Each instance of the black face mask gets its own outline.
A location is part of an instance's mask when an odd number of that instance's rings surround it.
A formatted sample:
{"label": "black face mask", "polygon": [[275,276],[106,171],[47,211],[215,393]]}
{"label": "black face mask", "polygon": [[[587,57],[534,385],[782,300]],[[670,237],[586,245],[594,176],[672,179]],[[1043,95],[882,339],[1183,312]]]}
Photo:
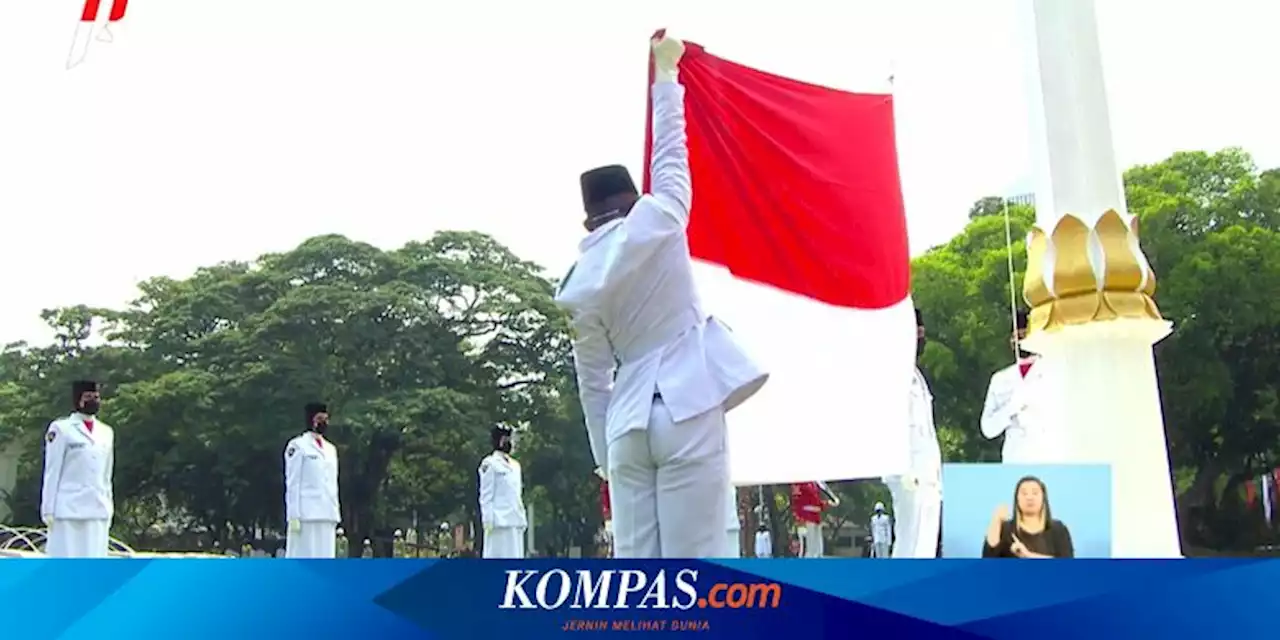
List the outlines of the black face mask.
{"label": "black face mask", "polygon": [[1021,360],[1022,359],[1030,358],[1033,354],[1019,347],[1017,350],[1018,356]]}
{"label": "black face mask", "polygon": [[324,435],[328,428],[328,422],[319,422],[314,425],[312,429],[316,434],[320,435]]}
{"label": "black face mask", "polygon": [[88,400],[83,402],[79,412],[85,415],[93,416],[100,410],[100,400]]}
{"label": "black face mask", "polygon": [[497,444],[496,449],[497,450],[504,453],[510,454],[513,449],[513,445],[510,439],[503,439]]}
{"label": "black face mask", "polygon": [[927,342],[927,338],[922,337],[917,339],[917,343],[916,356],[918,358],[922,355],[925,348]]}

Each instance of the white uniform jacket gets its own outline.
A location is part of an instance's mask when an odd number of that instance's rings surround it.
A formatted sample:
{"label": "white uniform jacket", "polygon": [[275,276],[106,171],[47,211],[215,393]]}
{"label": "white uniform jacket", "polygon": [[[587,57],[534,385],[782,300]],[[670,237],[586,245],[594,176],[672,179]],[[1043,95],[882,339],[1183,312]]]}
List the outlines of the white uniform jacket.
{"label": "white uniform jacket", "polygon": [[65,520],[110,520],[113,514],[114,430],[101,420],[93,419],[93,431],[85,426],[85,417],[78,413],[50,422],[45,437],[45,456],[40,511],[42,516]]}
{"label": "white uniform jacket", "polygon": [[871,518],[870,527],[873,543],[891,543],[893,536],[893,522],[891,517],[886,514],[876,514]]}
{"label": "white uniform jacket", "polygon": [[771,534],[767,531],[760,531],[756,533],[754,545],[755,556],[759,558],[765,558],[772,557],[772,543]]}
{"label": "white uniform jacket", "polygon": [[523,487],[521,466],[518,461],[500,452],[496,451],[482,460],[479,466],[479,503],[483,525],[487,528],[527,528],[527,517],[522,495]]}
{"label": "white uniform jacket", "polygon": [[655,393],[660,394],[677,424],[717,407],[730,410],[757,392],[768,376],[742,349],[726,325],[704,313],[695,285],[686,232],[693,195],[688,160],[684,115],[684,88],[675,82],[661,81],[654,84],[653,147],[651,164],[652,192],[641,197],[625,218],[609,222],[590,233],[581,243],[579,259],[566,277],[555,300],[572,312],[575,362],[582,405],[596,464],[606,467],[608,445],[628,431],[647,428]]}
{"label": "white uniform jacket", "polygon": [[307,522],[327,522],[336,523],[341,521],[338,471],[339,467],[337,449],[324,439],[311,432],[307,432],[290,440],[284,453],[286,519]]}
{"label": "white uniform jacket", "polygon": [[1048,392],[1045,382],[1046,359],[1035,358],[1024,379],[1017,363],[993,373],[988,390],[981,419],[981,430],[986,439],[994,439],[1003,435],[1002,462],[1020,464],[1050,463],[1056,461],[1065,453],[1055,438],[1056,434],[1050,415],[1052,411],[1044,394]]}
{"label": "white uniform jacket", "polygon": [[911,473],[923,485],[940,486],[943,460],[934,420],[933,397],[926,380],[920,371],[916,368],[911,388],[910,429]]}

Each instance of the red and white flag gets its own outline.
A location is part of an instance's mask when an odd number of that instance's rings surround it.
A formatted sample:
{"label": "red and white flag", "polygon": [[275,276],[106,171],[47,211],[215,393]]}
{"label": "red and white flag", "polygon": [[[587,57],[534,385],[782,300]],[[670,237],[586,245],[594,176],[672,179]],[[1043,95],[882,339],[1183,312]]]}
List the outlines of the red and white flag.
{"label": "red and white flag", "polygon": [[[903,473],[909,467],[908,414],[916,335],[910,288],[909,250],[896,149],[892,95],[848,93],[772,75],[710,55],[701,46],[687,42],[678,77],[686,89],[686,114],[694,198],[688,237],[705,310],[727,323],[772,376],[761,392],[728,416],[731,478],[738,485],[866,478]],[[649,167],[652,145],[652,112],[647,123],[645,165]]]}

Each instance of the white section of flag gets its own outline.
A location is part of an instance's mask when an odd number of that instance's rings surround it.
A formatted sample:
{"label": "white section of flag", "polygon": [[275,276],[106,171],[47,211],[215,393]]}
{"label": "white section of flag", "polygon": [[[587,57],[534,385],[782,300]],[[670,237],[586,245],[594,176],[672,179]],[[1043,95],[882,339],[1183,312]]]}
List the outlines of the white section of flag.
{"label": "white section of flag", "polygon": [[909,467],[909,407],[916,338],[913,304],[909,297],[891,307],[875,310],[858,310],[832,306],[762,284],[737,279],[721,266],[695,260],[694,271],[706,312],[727,324],[753,357],[771,374],[763,390],[727,415],[731,481],[736,485],[778,484],[817,480],[833,481],[880,477],[905,473]]}

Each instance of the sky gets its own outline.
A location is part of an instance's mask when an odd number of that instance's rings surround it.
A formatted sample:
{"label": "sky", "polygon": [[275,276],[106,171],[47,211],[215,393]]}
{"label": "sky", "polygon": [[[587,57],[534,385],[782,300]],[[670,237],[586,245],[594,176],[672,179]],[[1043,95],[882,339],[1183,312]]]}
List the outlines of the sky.
{"label": "sky", "polygon": [[[1029,191],[1027,113],[1016,0],[798,0],[788,3],[741,0],[657,1],[640,3],[372,0],[354,3],[331,0],[130,0],[127,18],[112,27],[113,43],[94,42],[83,65],[65,68],[81,0],[5,0],[6,32],[0,43],[0,343],[50,338],[38,316],[41,309],[73,304],[121,306],[136,296],[136,283],[151,276],[185,277],[199,266],[289,249],[316,234],[339,233],[389,249],[445,229],[480,229],[559,276],[571,263],[583,231],[578,175],[587,168],[622,161],[640,176],[648,37],[657,27],[704,45],[716,55],[797,79],[858,91],[895,91],[901,174],[914,255],[962,230],[970,203],[985,195],[1016,195]],[[1159,161],[1174,151],[1244,146],[1263,167],[1280,166],[1280,134],[1269,84],[1280,49],[1269,25],[1280,24],[1280,5],[1254,0],[1179,3],[1150,0],[1104,0],[1097,9],[1118,165]]]}

